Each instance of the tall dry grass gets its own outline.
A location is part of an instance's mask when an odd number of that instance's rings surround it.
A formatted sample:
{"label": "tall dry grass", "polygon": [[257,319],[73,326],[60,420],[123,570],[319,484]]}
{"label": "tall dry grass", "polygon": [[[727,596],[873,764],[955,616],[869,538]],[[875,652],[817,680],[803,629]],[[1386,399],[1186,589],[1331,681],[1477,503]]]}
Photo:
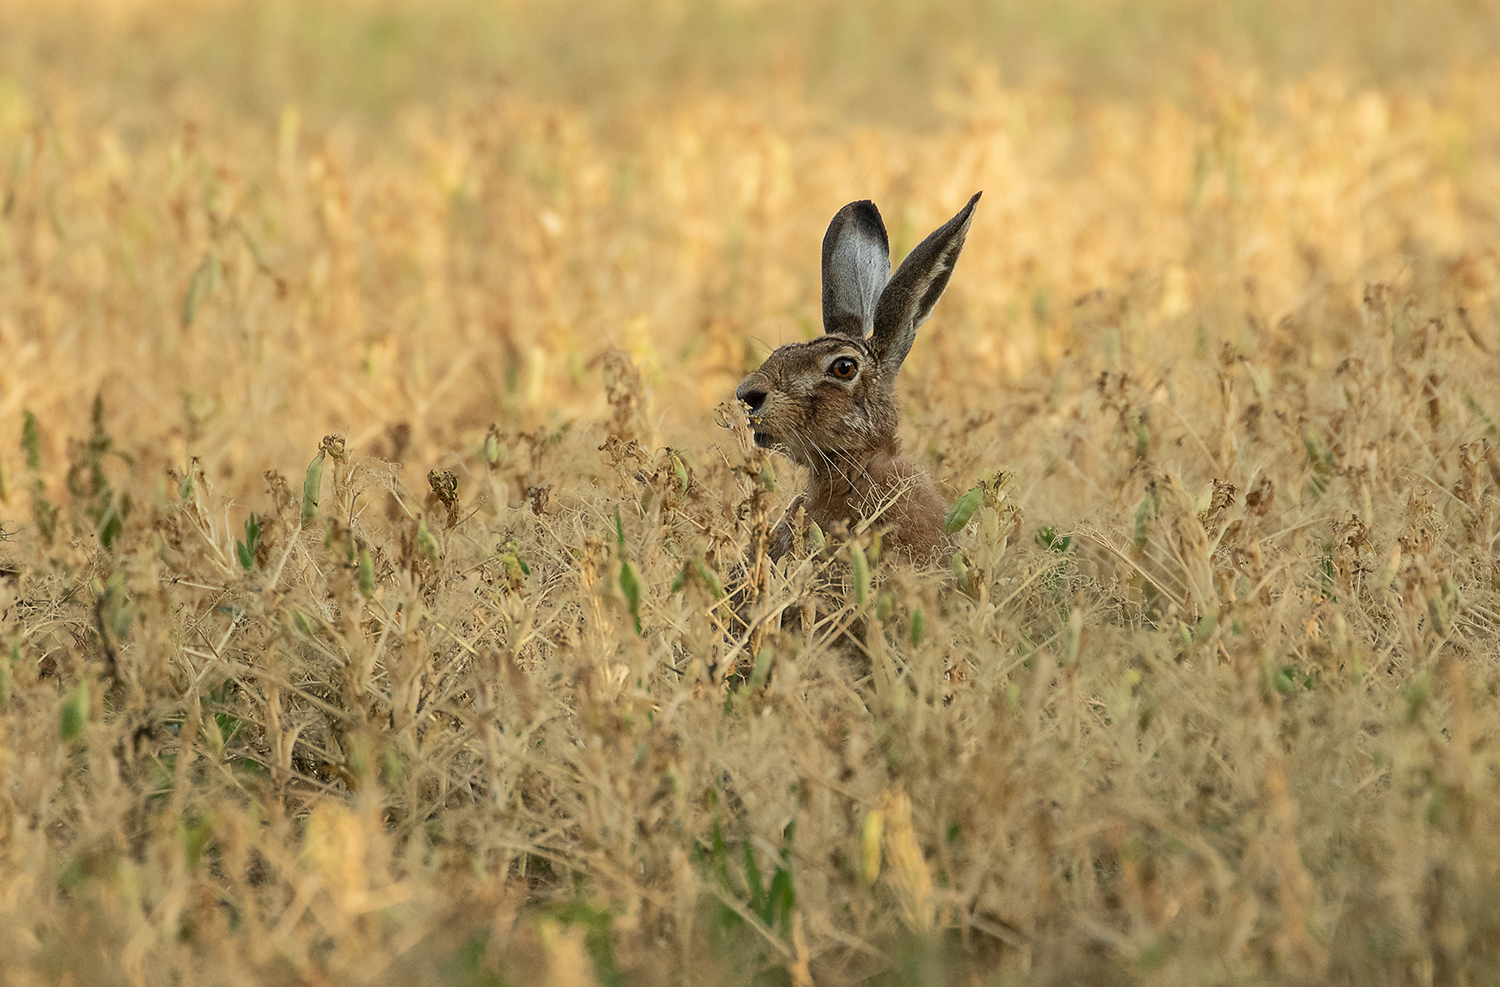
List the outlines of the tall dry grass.
{"label": "tall dry grass", "polygon": [[[1090,46],[1058,28],[1053,61],[1012,76],[984,56],[993,22],[955,17],[902,72],[920,106],[883,121],[851,91],[821,92],[798,56],[826,36],[830,8],[773,32],[778,5],[703,5],[720,18],[689,38],[692,7],[649,9],[617,32],[667,38],[635,75],[557,43],[543,51],[605,74],[569,95],[512,42],[513,79],[486,82],[493,49],[463,47],[430,92],[416,75],[356,106],[362,49],[333,48],[305,98],[260,106],[213,56],[293,71],[317,26],[394,21],[396,61],[452,37],[402,5],[138,5],[92,23],[70,50],[58,13],[26,6],[0,52],[0,743],[0,980],[8,983],[1153,983],[1485,983],[1500,965],[1496,510],[1500,503],[1500,273],[1493,239],[1500,177],[1500,66],[1411,42],[1409,74],[1350,57],[1308,68],[1284,23],[1271,54],[1198,29],[1218,14],[1145,7],[1182,31],[1130,41],[1117,94],[1044,71],[1088,62]],[[751,552],[798,484],[789,464],[748,447],[720,402],[771,347],[818,331],[817,245],[829,216],[849,198],[877,199],[899,256],[977,188],[986,193],[954,281],[903,372],[904,441],[953,497],[984,483],[952,572],[880,566],[874,532],[768,565]],[[566,18],[613,16],[582,3],[484,13],[543,39],[570,39]],[[1381,48],[1353,5],[1287,16],[1315,39],[1326,15],[1349,29],[1349,51]],[[922,4],[875,5],[870,43],[892,45]],[[1133,14],[1086,4],[1077,9],[1129,41]],[[740,43],[751,53],[716,78],[694,60]],[[1148,59],[1169,41],[1191,55],[1164,61],[1155,84]],[[744,634],[724,599],[747,580]],[[235,24],[283,25],[236,48]],[[636,79],[637,91],[599,93],[611,72]]]}

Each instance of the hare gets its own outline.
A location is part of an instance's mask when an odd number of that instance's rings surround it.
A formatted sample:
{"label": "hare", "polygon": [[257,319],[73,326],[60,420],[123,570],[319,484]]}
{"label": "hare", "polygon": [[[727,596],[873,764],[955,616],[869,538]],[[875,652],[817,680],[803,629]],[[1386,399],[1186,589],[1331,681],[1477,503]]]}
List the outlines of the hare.
{"label": "hare", "polygon": [[886,531],[882,545],[918,563],[933,560],[948,544],[945,500],[917,466],[900,459],[894,381],[921,325],[929,317],[947,285],[964,243],[980,193],[976,193],[959,213],[920,242],[891,277],[887,234],[878,209],[868,199],[847,204],[833,218],[822,245],[822,301],[825,336],[779,347],[736,388],[736,397],[748,407],[755,444],[781,452],[811,472],[806,489],[794,500],[772,534],[769,555],[778,560],[793,544],[792,524],[800,509],[825,531],[842,521],[851,529],[863,518],[876,517]]}

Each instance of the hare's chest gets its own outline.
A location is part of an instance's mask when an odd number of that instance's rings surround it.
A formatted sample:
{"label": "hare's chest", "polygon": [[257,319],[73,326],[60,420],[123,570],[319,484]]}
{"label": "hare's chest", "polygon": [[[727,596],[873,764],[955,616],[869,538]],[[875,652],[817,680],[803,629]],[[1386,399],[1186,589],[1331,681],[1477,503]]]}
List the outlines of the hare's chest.
{"label": "hare's chest", "polygon": [[934,556],[948,544],[944,523],[946,504],[930,481],[917,470],[902,470],[869,482],[849,484],[841,490],[837,487],[809,490],[800,501],[807,518],[826,532],[835,532],[842,526],[850,532],[861,526],[884,531],[883,546],[916,559],[926,560]]}

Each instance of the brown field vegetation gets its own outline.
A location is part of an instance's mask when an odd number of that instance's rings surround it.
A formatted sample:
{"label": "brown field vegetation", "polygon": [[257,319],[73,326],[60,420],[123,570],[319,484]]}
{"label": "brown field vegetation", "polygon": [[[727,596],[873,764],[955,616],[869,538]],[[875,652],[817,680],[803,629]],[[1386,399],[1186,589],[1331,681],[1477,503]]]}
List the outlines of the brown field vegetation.
{"label": "brown field vegetation", "polygon": [[[19,0],[0,39],[0,984],[1480,984],[1500,979],[1500,227],[1500,64],[1488,59],[1500,21],[1486,5],[1074,3],[1011,6],[880,0],[859,8],[791,2],[41,3]],[[750,447],[728,401],[736,382],[775,346],[819,331],[817,247],[837,207],[870,196],[884,211],[897,258],[980,188],[986,192],[953,281],[902,373],[903,441],[953,499],[981,488],[951,571],[880,564],[878,531],[802,548],[774,567],[753,552],[800,481],[790,463]],[[742,635],[724,599],[748,580]]]}

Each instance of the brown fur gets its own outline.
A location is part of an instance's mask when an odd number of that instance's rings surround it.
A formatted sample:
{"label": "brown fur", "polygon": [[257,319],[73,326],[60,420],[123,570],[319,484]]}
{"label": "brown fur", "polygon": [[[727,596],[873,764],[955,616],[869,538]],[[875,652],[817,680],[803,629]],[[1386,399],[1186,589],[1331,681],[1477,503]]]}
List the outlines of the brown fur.
{"label": "brown fur", "polygon": [[809,470],[808,486],[791,505],[773,535],[770,553],[776,559],[790,550],[798,510],[826,532],[842,524],[851,529],[867,518],[886,531],[883,547],[920,563],[932,560],[951,545],[944,528],[946,503],[919,467],[900,458],[894,379],[916,333],[944,289],[966,235],[977,194],[963,210],[915,249],[894,276],[889,279],[885,230],[872,203],[851,203],[836,215],[825,240],[823,258],[825,335],[809,342],[782,346],[740,384],[735,394],[748,405],[757,444],[780,451]]}

